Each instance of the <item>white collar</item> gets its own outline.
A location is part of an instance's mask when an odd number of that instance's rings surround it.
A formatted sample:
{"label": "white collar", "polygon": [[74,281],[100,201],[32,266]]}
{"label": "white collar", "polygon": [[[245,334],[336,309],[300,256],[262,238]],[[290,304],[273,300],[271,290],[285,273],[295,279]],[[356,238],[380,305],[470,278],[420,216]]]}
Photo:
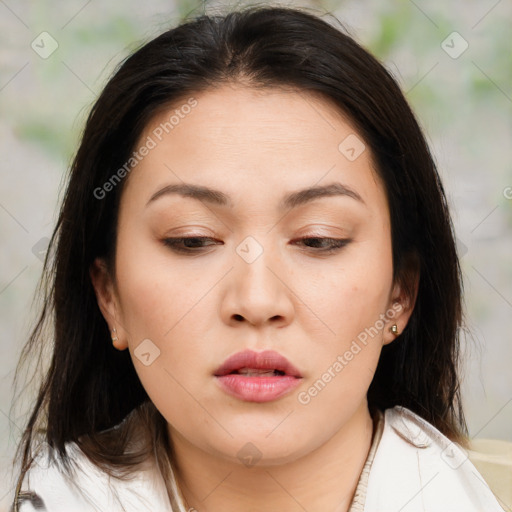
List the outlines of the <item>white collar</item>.
{"label": "white collar", "polygon": [[364,512],[445,512],[449,511],[478,512],[503,512],[496,498],[463,449],[451,441],[432,425],[410,410],[400,406],[385,410],[384,430],[374,458],[369,476]]}
{"label": "white collar", "polygon": [[[433,426],[405,407],[396,406],[385,411],[383,432],[369,474],[364,512],[445,512],[450,511],[473,512],[503,512],[492,492],[462,449],[448,439]],[[81,470],[73,482],[86,491],[82,496],[55,466],[48,466],[43,457],[38,460],[28,473],[22,489],[36,493],[43,500],[47,512],[118,512],[172,512],[163,480],[156,468],[146,471],[139,471],[132,480],[126,482],[111,479],[97,468],[72,443],[68,446],[72,455],[79,463]],[[28,512],[34,509],[28,500],[19,507],[19,512]],[[116,499],[116,494],[120,499],[122,507]]]}

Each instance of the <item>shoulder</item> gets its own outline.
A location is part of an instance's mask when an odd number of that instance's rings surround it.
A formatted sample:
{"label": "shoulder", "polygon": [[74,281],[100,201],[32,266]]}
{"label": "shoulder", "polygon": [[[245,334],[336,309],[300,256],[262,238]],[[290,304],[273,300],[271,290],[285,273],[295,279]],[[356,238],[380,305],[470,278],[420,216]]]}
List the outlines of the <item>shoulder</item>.
{"label": "shoulder", "polygon": [[86,512],[101,511],[118,512],[152,511],[157,510],[164,512],[170,509],[164,483],[159,473],[155,469],[139,471],[129,480],[125,481],[112,477],[95,466],[85,455],[75,443],[68,443],[66,448],[72,462],[72,473],[68,475],[59,459],[51,457],[49,448],[42,448],[24,478],[20,490],[17,509],[13,506],[10,512]]}
{"label": "shoulder", "polygon": [[406,512],[444,512],[448,510],[457,510],[463,512],[475,512],[483,510],[487,512],[504,512],[483,478],[470,461],[464,449],[451,441],[432,425],[410,410],[400,406],[396,406],[385,411],[383,432],[371,468],[364,511],[369,512],[397,511]]}

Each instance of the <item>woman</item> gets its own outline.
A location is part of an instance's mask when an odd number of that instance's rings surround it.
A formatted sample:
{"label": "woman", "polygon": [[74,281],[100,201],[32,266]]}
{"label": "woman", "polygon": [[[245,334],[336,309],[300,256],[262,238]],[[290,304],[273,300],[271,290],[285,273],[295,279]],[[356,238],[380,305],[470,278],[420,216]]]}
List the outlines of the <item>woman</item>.
{"label": "woman", "polygon": [[218,17],[201,16],[163,34],[130,55],[110,80],[89,115],[51,244],[55,259],[45,262],[48,302],[25,350],[28,354],[43,346],[42,329],[54,308],[54,344],[51,363],[20,445],[20,476],[13,510],[195,510],[199,511],[294,510],[378,511],[503,510],[463,451],[469,441],[460,399],[458,371],[461,312],[461,277],[445,195],[423,135],[397,84],[380,63],[340,30],[304,10],[260,6]]}

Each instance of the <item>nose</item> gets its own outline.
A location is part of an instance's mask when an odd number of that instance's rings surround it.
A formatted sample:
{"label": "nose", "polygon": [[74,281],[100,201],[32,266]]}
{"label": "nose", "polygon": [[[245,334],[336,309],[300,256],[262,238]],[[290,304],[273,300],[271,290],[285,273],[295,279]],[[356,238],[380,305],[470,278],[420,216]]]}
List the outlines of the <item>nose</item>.
{"label": "nose", "polygon": [[235,253],[234,266],[224,282],[225,286],[221,309],[223,321],[231,325],[247,322],[254,326],[262,326],[270,324],[280,328],[292,322],[294,313],[293,294],[288,272],[279,264],[279,260],[271,250],[264,249],[259,257],[250,263]]}

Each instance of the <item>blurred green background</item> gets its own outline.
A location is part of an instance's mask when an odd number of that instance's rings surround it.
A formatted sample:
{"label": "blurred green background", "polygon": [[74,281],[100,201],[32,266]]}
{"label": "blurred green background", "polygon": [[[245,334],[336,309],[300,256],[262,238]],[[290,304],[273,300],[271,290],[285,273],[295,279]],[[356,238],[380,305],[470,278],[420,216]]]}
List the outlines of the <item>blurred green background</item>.
{"label": "blurred green background", "polygon": [[[464,403],[472,437],[512,440],[512,187],[511,155],[512,67],[511,33],[512,1],[360,1],[319,0],[308,2],[287,2],[283,4],[312,7],[321,12],[332,12],[357,40],[383,61],[399,82],[425,130],[445,185],[454,218],[465,280],[467,324],[472,334],[465,345]],[[9,477],[10,461],[24,421],[22,414],[11,414],[13,369],[35,314],[31,301],[42,266],[40,252],[54,225],[64,177],[89,109],[118,62],[141,44],[190,15],[228,10],[249,2],[205,2],[150,0],[145,2],[112,0],[106,4],[95,1],[0,0],[0,228],[2,236],[0,275],[1,354],[0,423],[0,483],[0,508],[7,507],[12,485]],[[47,32],[45,49],[55,41],[59,47],[44,59],[30,45],[41,40],[41,32]]]}

